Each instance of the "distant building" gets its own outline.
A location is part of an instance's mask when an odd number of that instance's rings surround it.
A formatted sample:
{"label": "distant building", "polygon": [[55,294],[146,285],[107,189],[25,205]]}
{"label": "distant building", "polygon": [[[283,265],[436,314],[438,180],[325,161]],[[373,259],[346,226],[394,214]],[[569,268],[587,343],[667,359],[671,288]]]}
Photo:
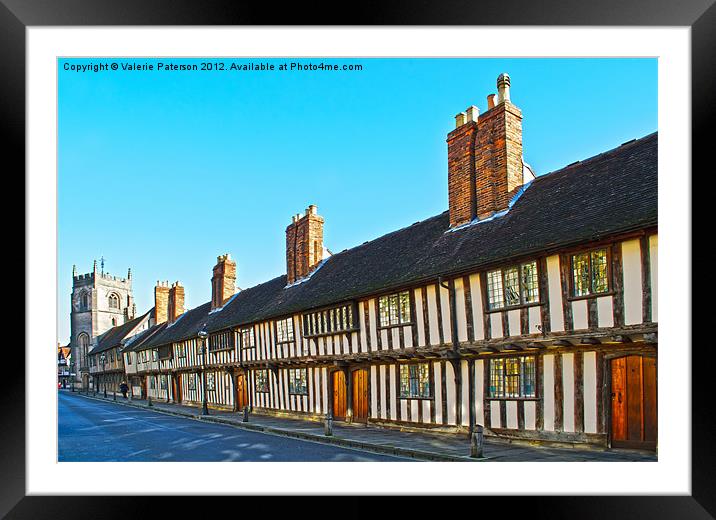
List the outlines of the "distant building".
{"label": "distant building", "polygon": [[70,387],[71,383],[71,373],[70,369],[71,365],[71,350],[69,344],[65,346],[61,346],[58,342],[57,349],[57,366],[58,370],[57,373],[59,386],[66,388]]}
{"label": "distant building", "polygon": [[91,273],[77,275],[75,266],[73,266],[73,286],[71,298],[71,334],[70,338],[71,358],[75,365],[71,371],[76,374],[76,381],[87,389],[89,382],[89,370],[87,354],[99,335],[111,328],[125,323],[133,319],[136,313],[132,289],[131,269],[129,269],[126,278],[117,277],[97,270],[96,259]]}

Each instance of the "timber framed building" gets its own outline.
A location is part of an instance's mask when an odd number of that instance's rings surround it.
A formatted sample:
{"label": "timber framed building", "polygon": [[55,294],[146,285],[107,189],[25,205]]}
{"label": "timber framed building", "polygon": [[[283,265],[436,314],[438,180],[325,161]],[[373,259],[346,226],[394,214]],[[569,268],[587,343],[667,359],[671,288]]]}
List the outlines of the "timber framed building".
{"label": "timber framed building", "polygon": [[[204,378],[210,407],[315,418],[330,414],[337,420],[450,432],[468,432],[481,423],[486,434],[505,438],[646,448],[656,448],[657,292],[657,137],[655,133],[537,178],[522,161],[521,111],[510,100],[510,76],[500,75],[497,98],[488,95],[488,110],[480,115],[474,105],[456,116],[456,128],[447,136],[449,209],[445,212],[332,256],[323,248],[323,219],[312,205],[286,228],[287,274],[251,288],[235,292],[236,264],[228,254],[219,257],[212,273],[212,301],[183,312],[184,289],[178,284],[155,287],[155,322],[121,350],[133,394],[200,405]],[[205,353],[199,331],[207,332]]]}

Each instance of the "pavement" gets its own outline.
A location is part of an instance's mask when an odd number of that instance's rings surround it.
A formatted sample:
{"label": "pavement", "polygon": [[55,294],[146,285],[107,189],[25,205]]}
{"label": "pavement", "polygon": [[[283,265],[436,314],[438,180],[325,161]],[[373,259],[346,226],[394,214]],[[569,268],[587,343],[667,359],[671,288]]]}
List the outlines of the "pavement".
{"label": "pavement", "polygon": [[242,414],[211,409],[208,416],[202,416],[199,408],[152,400],[152,407],[144,400],[135,399],[127,400],[118,395],[115,402],[110,394],[106,399],[100,394],[87,396],[60,389],[60,394],[66,394],[71,399],[77,397],[83,400],[96,400],[110,402],[118,407],[150,410],[156,415],[168,415],[192,419],[206,423],[221,424],[248,431],[308,441],[329,446],[347,448],[369,453],[400,457],[404,460],[451,461],[489,461],[512,462],[539,461],[551,462],[582,461],[657,461],[657,454],[632,450],[604,450],[580,447],[570,448],[557,448],[511,443],[490,438],[485,439],[483,457],[479,459],[469,458],[470,444],[466,436],[462,435],[404,431],[359,424],[334,423],[332,436],[325,436],[323,422],[263,415],[251,413],[248,422],[242,422]]}

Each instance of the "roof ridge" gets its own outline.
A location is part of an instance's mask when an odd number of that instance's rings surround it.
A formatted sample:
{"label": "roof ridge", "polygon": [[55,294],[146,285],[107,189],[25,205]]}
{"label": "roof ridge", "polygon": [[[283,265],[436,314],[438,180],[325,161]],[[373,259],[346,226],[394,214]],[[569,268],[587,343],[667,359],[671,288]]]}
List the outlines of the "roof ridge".
{"label": "roof ridge", "polygon": [[573,168],[578,165],[581,166],[587,163],[590,163],[597,159],[624,149],[624,148],[631,147],[647,139],[658,135],[658,130],[649,134],[625,142],[615,147],[584,159],[575,161],[555,170],[539,175],[535,175],[535,179],[530,182],[534,182],[551,176],[555,174],[563,173],[567,170]]}

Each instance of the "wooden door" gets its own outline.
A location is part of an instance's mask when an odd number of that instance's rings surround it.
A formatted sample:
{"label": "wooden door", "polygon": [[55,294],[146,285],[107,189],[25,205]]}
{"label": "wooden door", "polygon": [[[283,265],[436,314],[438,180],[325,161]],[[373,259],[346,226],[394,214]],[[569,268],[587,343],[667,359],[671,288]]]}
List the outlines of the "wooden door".
{"label": "wooden door", "polygon": [[352,372],[352,407],[354,420],[358,422],[367,422],[368,416],[368,371],[364,369],[360,369]]}
{"label": "wooden door", "polygon": [[240,373],[236,375],[237,406],[237,410],[242,411],[244,407],[248,405],[248,387],[247,389],[245,374]]}
{"label": "wooden door", "polygon": [[333,417],[337,420],[345,420],[347,407],[346,390],[346,380],[344,372],[341,370],[333,372],[332,380],[333,384]]}
{"label": "wooden door", "polygon": [[657,435],[656,370],[656,358],[633,355],[611,360],[611,443],[613,447],[619,447],[653,449],[656,447]]}
{"label": "wooden door", "polygon": [[181,403],[182,399],[181,390],[181,374],[176,374],[173,378],[172,376],[174,401],[177,403]]}

